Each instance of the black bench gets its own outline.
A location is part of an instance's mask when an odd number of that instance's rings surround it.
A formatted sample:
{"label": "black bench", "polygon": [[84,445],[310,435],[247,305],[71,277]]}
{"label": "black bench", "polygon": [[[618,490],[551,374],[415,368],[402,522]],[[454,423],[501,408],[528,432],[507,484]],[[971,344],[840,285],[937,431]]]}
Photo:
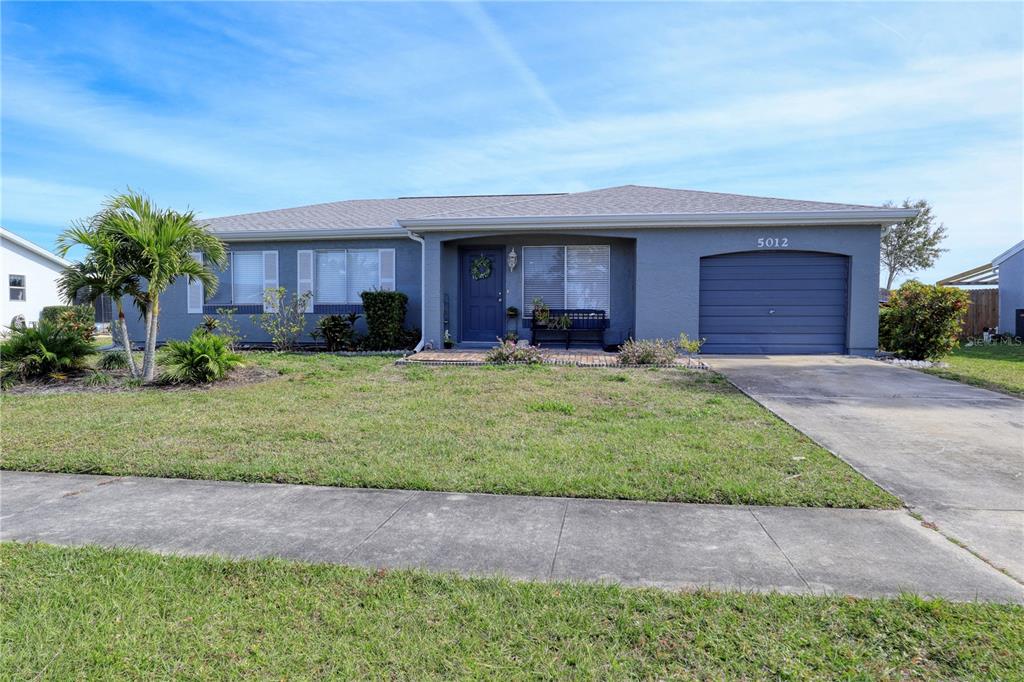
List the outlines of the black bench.
{"label": "black bench", "polygon": [[[567,350],[573,341],[592,338],[597,344],[604,345],[604,334],[609,326],[609,321],[606,311],[598,309],[561,309],[551,308],[549,317],[542,324],[535,316],[531,320],[531,345],[535,345],[543,338],[555,338],[560,340],[564,338]],[[561,322],[568,317],[568,324]]]}

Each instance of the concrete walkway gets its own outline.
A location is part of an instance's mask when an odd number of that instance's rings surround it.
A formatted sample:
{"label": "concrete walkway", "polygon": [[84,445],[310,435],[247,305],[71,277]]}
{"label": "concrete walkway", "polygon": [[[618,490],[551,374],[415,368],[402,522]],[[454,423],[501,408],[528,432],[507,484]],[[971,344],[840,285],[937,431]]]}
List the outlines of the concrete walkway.
{"label": "concrete walkway", "polygon": [[909,508],[937,525],[941,532],[964,543],[986,559],[1024,581],[1024,400],[868,359],[832,356],[712,357],[705,360],[747,394],[904,501]]}
{"label": "concrete walkway", "polygon": [[885,596],[905,591],[957,600],[984,600],[1024,603],[1024,587],[902,512],[675,504],[340,488],[203,481],[3,472],[0,476],[0,540],[138,547],[169,553],[285,558],[386,568],[415,567],[473,575],[504,575],[520,579],[604,581],[628,585]]}

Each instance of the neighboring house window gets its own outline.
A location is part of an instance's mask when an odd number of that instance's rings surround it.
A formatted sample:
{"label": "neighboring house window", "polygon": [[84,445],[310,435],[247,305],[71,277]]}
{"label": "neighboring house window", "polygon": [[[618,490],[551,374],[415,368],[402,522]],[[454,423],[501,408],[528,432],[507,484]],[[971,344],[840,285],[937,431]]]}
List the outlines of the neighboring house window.
{"label": "neighboring house window", "polygon": [[610,247],[606,245],[574,245],[570,246],[523,246],[523,307],[527,315],[532,315],[532,303],[535,298],[541,298],[550,308],[589,309],[599,309],[609,313],[610,304]]}
{"label": "neighboring house window", "polygon": [[26,301],[26,279],[24,275],[19,275],[11,274],[9,277],[9,300],[14,301]]}
{"label": "neighboring house window", "polygon": [[256,251],[252,252],[236,252],[232,254],[231,272],[232,284],[232,303],[241,305],[250,304],[262,304],[264,296],[264,259],[263,252]]}
{"label": "neighboring house window", "polygon": [[365,291],[380,290],[394,290],[394,249],[350,249],[347,250],[316,251],[314,298],[316,304],[361,304],[361,293]]}

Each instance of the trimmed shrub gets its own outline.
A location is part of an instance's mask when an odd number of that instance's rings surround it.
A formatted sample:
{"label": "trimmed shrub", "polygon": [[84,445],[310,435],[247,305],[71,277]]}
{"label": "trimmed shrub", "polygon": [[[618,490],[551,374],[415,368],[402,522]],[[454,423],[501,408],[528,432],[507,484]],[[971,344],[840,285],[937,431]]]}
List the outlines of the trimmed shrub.
{"label": "trimmed shrub", "polygon": [[887,305],[881,309],[879,323],[879,342],[881,347],[901,358],[917,360],[935,360],[940,359],[958,346],[958,339],[969,304],[969,293],[960,289],[925,284],[912,280],[905,283],[891,294]]}
{"label": "trimmed shrub", "polygon": [[632,366],[643,365],[668,365],[673,364],[677,356],[678,344],[674,341],[661,339],[643,340],[629,339],[621,345],[619,353],[619,364]]}
{"label": "trimmed shrub", "polygon": [[96,352],[90,340],[75,331],[47,321],[34,328],[22,328],[12,329],[9,337],[0,344],[0,385],[7,387],[15,382],[38,378],[63,379],[67,373],[82,369],[86,357]]}
{"label": "trimmed shrub", "polygon": [[342,351],[353,350],[355,346],[355,332],[354,327],[355,323],[361,316],[357,313],[349,313],[344,315],[338,314],[326,315],[318,320],[315,328],[311,334],[314,339],[323,339],[328,351]]}
{"label": "trimmed shrub", "polygon": [[172,383],[208,383],[225,378],[230,370],[243,364],[241,356],[231,350],[224,338],[201,331],[195,331],[187,341],[171,340],[165,347],[160,359],[163,366],[162,380]]}
{"label": "trimmed shrub", "polygon": [[42,309],[40,315],[40,323],[47,322],[61,327],[70,332],[79,334],[88,341],[92,341],[95,331],[95,311],[91,305],[75,305],[71,306],[47,306]]}
{"label": "trimmed shrub", "polygon": [[521,346],[512,341],[502,341],[499,345],[490,349],[485,356],[487,362],[495,364],[540,364],[543,360],[539,347],[529,345]]}
{"label": "trimmed shrub", "polygon": [[364,344],[367,350],[398,350],[407,346],[407,336],[404,329],[408,300],[407,294],[395,291],[363,291],[361,295],[368,331]]}

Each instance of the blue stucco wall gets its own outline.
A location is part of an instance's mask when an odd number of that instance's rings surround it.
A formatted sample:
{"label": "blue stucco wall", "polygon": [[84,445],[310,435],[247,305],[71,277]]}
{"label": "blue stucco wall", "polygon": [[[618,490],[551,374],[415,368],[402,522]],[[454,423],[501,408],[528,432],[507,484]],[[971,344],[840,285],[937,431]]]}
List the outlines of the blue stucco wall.
{"label": "blue stucco wall", "polygon": [[512,234],[492,235],[452,236],[441,244],[442,279],[442,335],[445,325],[454,339],[460,339],[459,249],[477,246],[503,245],[506,256],[514,248],[519,258],[519,263],[514,271],[509,271],[504,259],[502,263],[505,280],[504,307],[514,306],[520,309],[520,317],[514,321],[507,321],[507,330],[517,330],[522,338],[529,338],[529,321],[521,318],[528,302],[523,300],[523,246],[602,245],[610,246],[610,325],[605,337],[607,344],[619,343],[630,337],[634,328],[635,240],[602,236]]}
{"label": "blue stucco wall", "polygon": [[[846,255],[850,260],[849,315],[847,334],[847,349],[851,354],[872,355],[877,349],[880,226],[799,226],[782,228],[727,227],[723,228],[672,228],[574,231],[570,235],[557,238],[567,243],[588,244],[606,238],[610,243],[631,244],[634,261],[633,305],[631,327],[636,338],[675,338],[682,330],[692,337],[698,336],[700,257],[712,255],[757,250],[758,238],[787,239],[788,250],[813,251]],[[457,243],[557,243],[551,238],[532,234],[528,237],[506,233],[469,234],[426,233],[426,323],[424,327],[427,340],[437,347],[442,339],[445,313],[444,296],[448,295],[449,326],[458,312],[451,292],[458,287],[454,271]],[[612,317],[628,306],[628,283],[614,273],[628,273],[622,266],[630,250],[623,247],[612,260],[613,284]]]}
{"label": "blue stucco wall", "polygon": [[[233,251],[276,249],[279,253],[279,283],[293,293],[297,285],[297,251],[303,249],[354,248],[396,248],[396,288],[410,296],[406,325],[420,327],[421,300],[425,300],[425,337],[435,347],[440,347],[447,318],[447,328],[458,339],[458,249],[460,245],[501,244],[520,253],[523,245],[606,244],[611,245],[611,327],[605,340],[615,344],[630,335],[640,338],[674,338],[682,331],[696,338],[699,324],[700,259],[704,256],[756,250],[758,238],[787,239],[789,250],[841,254],[849,257],[850,273],[847,349],[852,354],[871,355],[877,348],[879,253],[879,226],[831,227],[810,226],[778,228],[672,228],[596,230],[577,230],[560,236],[521,232],[435,233],[424,234],[425,289],[421,298],[421,245],[410,239],[251,242],[228,244]],[[163,295],[159,340],[186,337],[200,322],[203,315],[187,313],[186,284],[182,279]],[[506,304],[523,308],[521,262],[512,274],[506,269]],[[248,341],[261,342],[270,340],[244,314],[236,317]],[[142,340],[142,322],[129,312],[130,330],[136,343]],[[1021,282],[1019,259],[1016,265],[1008,263],[1011,271],[1006,280]],[[227,303],[229,287],[225,287],[209,301]],[[1004,297],[1012,321],[1011,296]],[[310,314],[308,329],[319,315]]]}
{"label": "blue stucco wall", "polygon": [[998,269],[999,291],[999,331],[1007,333],[1016,334],[1016,326],[1015,315],[1017,309],[1024,309],[1024,250],[1007,259],[1000,264]]}
{"label": "blue stucco wall", "polygon": [[[406,324],[410,327],[419,327],[421,306],[420,287],[421,250],[418,244],[409,239],[403,239],[287,241],[228,243],[229,250],[236,252],[278,250],[279,285],[285,287],[291,296],[297,289],[298,250],[395,248],[396,289],[409,295]],[[161,309],[158,341],[162,343],[169,339],[186,338],[201,322],[203,314],[187,313],[187,283],[182,279],[176,282],[161,297]],[[268,342],[270,337],[253,323],[248,314],[235,314],[235,320],[247,342]],[[230,273],[226,271],[221,273],[222,285],[207,301],[208,305],[222,305],[230,308]],[[133,343],[140,343],[144,337],[144,324],[134,313],[134,308],[126,303],[126,314]],[[309,334],[320,314],[307,314],[307,331],[301,340],[311,341]],[[365,320],[360,320],[356,328],[365,333]]]}

